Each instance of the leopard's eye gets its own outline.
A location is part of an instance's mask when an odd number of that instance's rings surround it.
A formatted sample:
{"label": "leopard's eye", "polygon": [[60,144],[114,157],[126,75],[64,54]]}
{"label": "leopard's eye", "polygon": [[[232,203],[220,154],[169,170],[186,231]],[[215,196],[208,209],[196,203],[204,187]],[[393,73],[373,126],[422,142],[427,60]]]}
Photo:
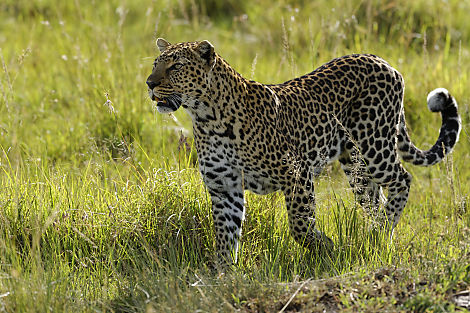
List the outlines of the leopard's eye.
{"label": "leopard's eye", "polygon": [[171,71],[176,71],[182,68],[183,66],[183,64],[181,63],[176,63],[172,65],[169,69]]}

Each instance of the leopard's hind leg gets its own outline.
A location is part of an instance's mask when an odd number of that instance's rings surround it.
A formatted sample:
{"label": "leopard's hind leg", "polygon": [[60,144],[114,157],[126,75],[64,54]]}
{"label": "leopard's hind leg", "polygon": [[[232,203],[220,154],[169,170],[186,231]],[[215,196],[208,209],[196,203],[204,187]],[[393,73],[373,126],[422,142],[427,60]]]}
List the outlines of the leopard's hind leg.
{"label": "leopard's hind leg", "polygon": [[[381,221],[383,215],[379,214],[379,220],[391,233],[397,224],[407,202],[412,177],[401,165],[397,149],[397,138],[400,113],[403,109],[403,82],[400,76],[396,75],[392,82],[393,86],[390,90],[390,94],[382,93],[376,93],[372,96],[367,94],[351,105],[349,119],[345,125],[348,138],[345,144],[344,154],[349,153],[340,160],[346,173],[353,173],[356,166],[360,175],[348,175],[353,186],[357,188],[360,201],[368,202],[371,207],[376,208],[380,205],[380,200],[384,198],[381,189],[388,189],[387,199],[384,207],[385,221]],[[379,90],[381,85],[375,84],[375,90]]]}

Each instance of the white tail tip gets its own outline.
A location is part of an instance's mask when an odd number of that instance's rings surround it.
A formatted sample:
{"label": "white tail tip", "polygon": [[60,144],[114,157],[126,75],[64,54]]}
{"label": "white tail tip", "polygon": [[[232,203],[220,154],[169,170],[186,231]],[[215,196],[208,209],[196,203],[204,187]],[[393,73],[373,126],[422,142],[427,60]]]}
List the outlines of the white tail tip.
{"label": "white tail tip", "polygon": [[437,88],[429,93],[427,97],[427,104],[430,111],[435,112],[439,112],[443,111],[448,103],[449,99],[451,99],[451,96],[447,89],[443,88]]}

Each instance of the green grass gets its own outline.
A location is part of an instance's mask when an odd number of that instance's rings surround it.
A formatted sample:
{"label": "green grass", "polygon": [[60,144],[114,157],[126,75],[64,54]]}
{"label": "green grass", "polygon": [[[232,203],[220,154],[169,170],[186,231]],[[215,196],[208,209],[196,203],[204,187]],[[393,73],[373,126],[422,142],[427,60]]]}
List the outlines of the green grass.
{"label": "green grass", "polygon": [[[470,168],[467,160],[470,150],[468,131],[470,94],[470,26],[468,1],[345,1],[243,1],[120,1],[5,1],[0,6],[0,311],[13,312],[143,312],[209,312],[378,311],[458,311],[456,295],[470,288]],[[197,159],[192,142],[190,118],[181,110],[172,116],[157,115],[148,97],[145,83],[157,51],[154,44],[157,36],[173,42],[209,39],[217,52],[246,77],[268,83],[279,82],[306,73],[332,58],[354,52],[379,54],[403,74],[406,82],[405,110],[413,141],[422,148],[431,147],[437,136],[441,117],[426,110],[426,93],[439,86],[449,89],[458,102],[464,125],[460,140],[452,156],[433,168],[406,167],[414,176],[410,199],[391,242],[368,231],[371,223],[356,204],[338,165],[328,168],[316,184],[320,224],[336,243],[332,251],[315,254],[299,247],[288,234],[284,198],[280,193],[262,197],[247,193],[247,210],[238,264],[223,274],[212,271],[215,249],[209,198],[197,169]]]}

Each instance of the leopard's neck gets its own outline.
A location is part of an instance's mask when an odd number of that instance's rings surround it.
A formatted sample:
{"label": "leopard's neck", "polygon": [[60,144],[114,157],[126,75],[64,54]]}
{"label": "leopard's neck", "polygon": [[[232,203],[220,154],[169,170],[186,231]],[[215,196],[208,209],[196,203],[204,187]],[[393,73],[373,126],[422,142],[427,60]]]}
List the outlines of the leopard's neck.
{"label": "leopard's neck", "polygon": [[216,61],[213,68],[209,73],[206,84],[207,88],[198,96],[192,99],[187,98],[183,106],[192,118],[193,123],[216,124],[219,122],[229,122],[233,124],[236,121],[242,121],[250,117],[246,115],[247,109],[258,103],[253,103],[257,93],[265,93],[268,99],[272,97],[272,103],[275,104],[275,97],[272,90],[266,85],[245,78],[232,67],[221,57],[216,54]]}

